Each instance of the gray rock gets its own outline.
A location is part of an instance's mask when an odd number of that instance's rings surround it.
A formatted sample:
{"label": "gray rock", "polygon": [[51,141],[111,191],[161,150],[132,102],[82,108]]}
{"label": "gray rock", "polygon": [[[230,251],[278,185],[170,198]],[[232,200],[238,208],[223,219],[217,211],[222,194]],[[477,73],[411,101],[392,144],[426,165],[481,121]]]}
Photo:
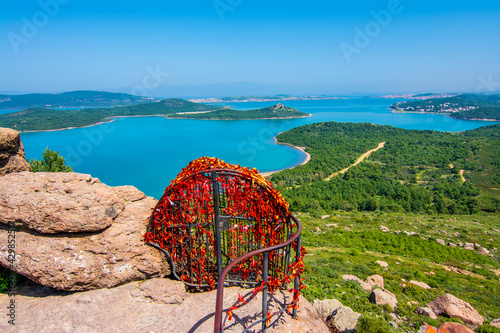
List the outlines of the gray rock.
{"label": "gray rock", "polygon": [[90,232],[101,231],[110,226],[114,218],[125,208],[124,200],[118,196],[114,189],[102,183],[97,179],[85,174],[71,173],[19,172],[21,173],[13,173],[0,177],[0,223],[7,224],[11,223],[43,233],[76,232]]}
{"label": "gray rock", "polygon": [[479,247],[477,250],[478,253],[482,255],[487,255],[491,252],[490,251],[483,247]]}
{"label": "gray rock", "polygon": [[0,127],[0,176],[10,173],[26,171],[31,171],[31,165],[26,161],[25,156],[23,145],[18,132],[12,129]]}
{"label": "gray rock", "polygon": [[396,307],[398,302],[394,294],[393,294],[387,290],[378,289],[374,289],[376,290],[373,290],[369,297],[370,302],[377,305],[382,305],[386,304],[392,308],[394,310]]}
{"label": "gray rock", "polygon": [[333,327],[342,333],[347,332],[351,332],[355,330],[360,316],[361,314],[353,311],[352,309],[348,307],[343,306],[336,309],[328,319],[327,317],[327,324]]}
{"label": "gray rock", "polygon": [[446,245],[446,242],[444,240],[440,239],[436,239],[436,242],[442,245]]}
{"label": "gray rock", "polygon": [[312,304],[313,306],[316,310],[320,318],[324,321],[338,308],[343,306],[342,303],[335,299],[326,299],[324,300],[314,300]]}
{"label": "gray rock", "polygon": [[436,320],[437,319],[437,315],[435,314],[431,308],[427,307],[418,307],[417,309],[416,307],[415,313],[424,316],[429,317]]}

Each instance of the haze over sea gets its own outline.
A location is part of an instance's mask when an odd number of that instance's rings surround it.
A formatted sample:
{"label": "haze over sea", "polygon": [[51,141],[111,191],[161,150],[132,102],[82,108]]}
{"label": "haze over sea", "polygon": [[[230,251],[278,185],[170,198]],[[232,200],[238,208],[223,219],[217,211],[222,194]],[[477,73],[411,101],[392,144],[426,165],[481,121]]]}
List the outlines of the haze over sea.
{"label": "haze over sea", "polygon": [[[494,122],[459,120],[436,114],[394,113],[387,109],[389,105],[402,100],[376,98],[349,98],[345,99],[298,101],[287,101],[282,103],[313,115],[311,117],[298,119],[275,119],[228,121],[214,121],[167,119],[163,117],[146,117],[116,118],[113,122],[89,127],[48,132],[21,133],[27,158],[41,158],[41,154],[47,146],[52,150],[57,150],[65,157],[68,164],[72,166],[75,172],[88,173],[110,186],[133,185],[150,196],[159,198],[164,190],[188,162],[202,156],[214,156],[228,162],[256,168],[261,172],[280,170],[300,164],[305,160],[305,154],[301,151],[285,145],[275,144],[274,137],[280,132],[302,125],[326,121],[349,122],[367,122],[409,129],[430,130],[458,132],[496,123]],[[235,109],[245,110],[264,107],[276,104],[278,102],[244,102],[242,103],[222,103],[217,105],[232,105]]]}

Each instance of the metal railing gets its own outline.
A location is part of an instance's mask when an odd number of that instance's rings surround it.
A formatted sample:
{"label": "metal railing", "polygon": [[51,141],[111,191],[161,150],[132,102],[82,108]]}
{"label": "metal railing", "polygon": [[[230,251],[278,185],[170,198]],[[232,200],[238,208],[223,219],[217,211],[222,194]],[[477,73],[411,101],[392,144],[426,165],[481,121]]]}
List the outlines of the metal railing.
{"label": "metal railing", "polygon": [[[263,281],[262,298],[262,319],[256,322],[246,329],[248,329],[262,322],[262,332],[266,332],[268,319],[267,314],[268,310],[267,293],[268,265],[268,256],[269,252],[281,249],[287,247],[289,248],[293,242],[297,241],[296,260],[300,260],[301,242],[301,234],[302,228],[300,223],[296,217],[290,214],[289,216],[293,219],[297,226],[297,232],[289,239],[286,242],[273,246],[256,250],[239,257],[227,265],[222,271],[219,276],[217,287],[216,309],[215,314],[214,333],[219,333],[223,332],[222,321],[223,305],[224,281],[227,274],[232,270],[234,266],[254,256],[262,254],[263,258],[262,281]],[[294,296],[298,293],[300,276],[296,276],[294,280]],[[292,316],[296,318],[296,309],[294,307]]]}

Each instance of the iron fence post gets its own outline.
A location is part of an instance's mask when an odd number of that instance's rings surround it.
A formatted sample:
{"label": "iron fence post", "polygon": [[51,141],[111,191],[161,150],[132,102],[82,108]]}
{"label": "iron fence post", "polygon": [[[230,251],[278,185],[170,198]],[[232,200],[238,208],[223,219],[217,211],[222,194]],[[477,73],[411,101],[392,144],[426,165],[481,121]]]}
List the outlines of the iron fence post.
{"label": "iron fence post", "polygon": [[218,276],[220,276],[222,269],[222,259],[221,240],[219,220],[220,211],[219,210],[219,187],[217,179],[216,171],[211,172],[213,189],[214,213],[214,223],[215,237],[217,257],[217,264]]}
{"label": "iron fence post", "polygon": [[[301,253],[301,241],[302,235],[300,234],[297,240],[296,260],[297,261],[301,260],[300,259]],[[296,276],[294,280],[294,299],[299,291],[299,282],[300,277],[298,276]],[[297,316],[297,310],[295,307],[293,310],[293,316],[291,317],[296,318]]]}
{"label": "iron fence post", "polygon": [[264,286],[262,292],[262,317],[264,320],[262,323],[262,332],[265,333],[267,332],[267,321],[268,299],[268,288],[267,284],[268,280],[268,266],[269,262],[268,252],[264,252],[263,255],[263,280]]}

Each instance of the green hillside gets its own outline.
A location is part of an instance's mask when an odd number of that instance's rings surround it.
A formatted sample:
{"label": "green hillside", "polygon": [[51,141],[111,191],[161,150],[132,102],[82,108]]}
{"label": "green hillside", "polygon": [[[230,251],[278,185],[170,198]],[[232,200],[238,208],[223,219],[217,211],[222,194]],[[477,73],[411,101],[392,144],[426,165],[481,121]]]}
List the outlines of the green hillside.
{"label": "green hillside", "polygon": [[227,109],[203,113],[180,114],[176,114],[168,117],[172,118],[203,119],[208,120],[242,120],[255,119],[278,118],[297,118],[310,116],[309,114],[299,111],[295,108],[287,107],[280,103],[276,105],[260,109],[241,111],[231,109]]}
{"label": "green hillside", "polygon": [[46,107],[98,107],[124,105],[129,105],[141,103],[146,103],[159,100],[154,98],[138,96],[122,93],[114,93],[99,91],[89,91],[83,90],[78,91],[50,94],[37,93],[35,94],[8,95],[0,95],[0,109],[20,109]]}

